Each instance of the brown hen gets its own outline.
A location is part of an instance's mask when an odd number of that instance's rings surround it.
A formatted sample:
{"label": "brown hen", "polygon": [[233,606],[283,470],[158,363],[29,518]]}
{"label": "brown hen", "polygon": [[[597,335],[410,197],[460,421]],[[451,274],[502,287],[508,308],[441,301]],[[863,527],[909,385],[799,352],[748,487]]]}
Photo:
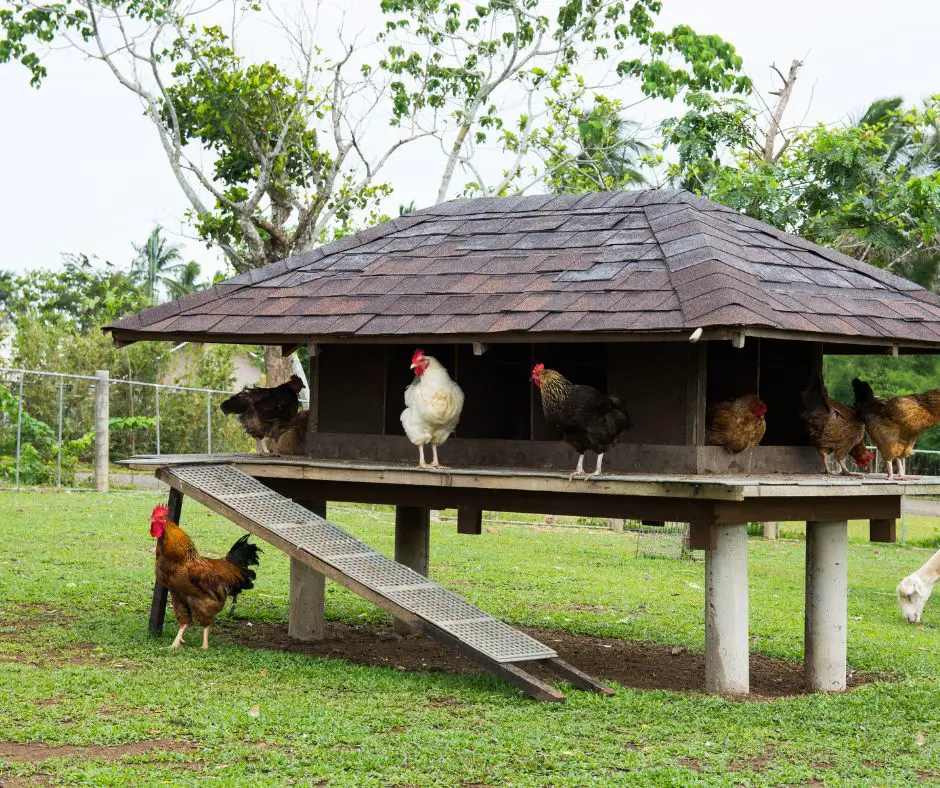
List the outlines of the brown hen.
{"label": "brown hen", "polygon": [[730,401],[720,403],[709,408],[706,432],[706,444],[711,445],[722,445],[731,453],[738,453],[757,446],[763,437],[766,429],[765,415],[767,410],[765,403],[756,395],[749,394]]}
{"label": "brown hen", "polygon": [[922,393],[898,396],[888,400],[875,398],[871,385],[855,377],[852,382],[855,399],[855,410],[887,464],[889,480],[895,478],[894,461],[898,463],[897,479],[918,478],[905,475],[905,461],[913,452],[916,442],[923,432],[940,422],[940,389],[933,389]]}
{"label": "brown hen", "polygon": [[830,456],[835,459],[840,469],[835,475],[861,476],[850,471],[846,465],[847,456],[852,456],[857,466],[863,469],[870,464],[874,454],[864,445],[864,425],[856,414],[855,409],[829,397],[820,370],[816,370],[802,393],[804,408],[802,415],[812,444],[822,455],[825,472],[830,475],[834,474],[829,461]]}

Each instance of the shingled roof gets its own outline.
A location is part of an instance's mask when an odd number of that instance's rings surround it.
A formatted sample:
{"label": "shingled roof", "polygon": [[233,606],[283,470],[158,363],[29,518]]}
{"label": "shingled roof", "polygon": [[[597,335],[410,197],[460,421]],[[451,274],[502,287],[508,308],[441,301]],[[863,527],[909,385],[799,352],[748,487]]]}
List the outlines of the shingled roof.
{"label": "shingled roof", "polygon": [[108,327],[116,341],[161,340],[287,344],[303,342],[407,340],[436,336],[439,341],[491,341],[525,336],[530,341],[585,335],[630,337],[685,333],[693,329],[749,330],[762,335],[940,347],[940,298],[902,278],[781,231],[682,190],[649,190],[631,192],[454,200],[378,225],[355,235],[230,279],[212,288],[132,315]]}

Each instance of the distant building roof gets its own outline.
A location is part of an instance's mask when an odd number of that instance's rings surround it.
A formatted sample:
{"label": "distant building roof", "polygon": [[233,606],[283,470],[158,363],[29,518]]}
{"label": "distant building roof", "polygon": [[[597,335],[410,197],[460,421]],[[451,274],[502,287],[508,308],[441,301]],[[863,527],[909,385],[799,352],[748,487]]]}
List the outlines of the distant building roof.
{"label": "distant building roof", "polygon": [[684,333],[696,328],[734,330],[744,328],[762,335],[876,344],[940,347],[940,298],[903,278],[789,234],[685,191],[665,190],[454,200],[393,220],[338,241],[243,274],[211,288],[125,318],[107,328],[120,343],[144,340],[181,340],[275,344],[308,342],[416,340],[433,336],[439,341],[549,340],[562,337],[605,338]]}

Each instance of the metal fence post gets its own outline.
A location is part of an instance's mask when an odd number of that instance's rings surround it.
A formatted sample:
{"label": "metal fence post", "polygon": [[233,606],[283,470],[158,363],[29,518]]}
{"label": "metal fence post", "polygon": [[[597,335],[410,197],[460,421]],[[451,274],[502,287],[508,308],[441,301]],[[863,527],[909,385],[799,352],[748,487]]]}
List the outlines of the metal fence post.
{"label": "metal fence post", "polygon": [[96,487],[99,492],[107,492],[109,488],[109,372],[105,370],[96,370],[95,405],[95,473]]}
{"label": "metal fence post", "polygon": [[18,397],[17,428],[16,453],[16,470],[15,487],[19,490],[20,484],[21,443],[22,429],[23,397],[24,373],[21,373],[19,378]]}
{"label": "metal fence post", "polygon": [[64,378],[60,377],[58,387],[58,412],[57,435],[57,487],[61,487],[62,475],[62,432],[64,404]]}
{"label": "metal fence post", "polygon": [[160,389],[159,385],[155,385],[155,417],[156,439],[156,453],[158,457],[161,453],[160,418]]}
{"label": "metal fence post", "polygon": [[207,454],[212,454],[212,437],[211,433],[212,427],[212,422],[211,415],[212,417],[211,402],[211,393],[207,393],[207,409],[206,413],[207,417]]}

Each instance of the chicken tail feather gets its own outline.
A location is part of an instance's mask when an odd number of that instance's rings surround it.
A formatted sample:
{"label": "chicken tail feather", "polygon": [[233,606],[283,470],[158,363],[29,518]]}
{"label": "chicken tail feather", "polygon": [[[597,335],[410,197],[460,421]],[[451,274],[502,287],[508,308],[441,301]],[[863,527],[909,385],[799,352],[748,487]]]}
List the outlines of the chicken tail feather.
{"label": "chicken tail feather", "polygon": [[253,588],[253,583],[256,578],[256,572],[249,567],[259,565],[259,556],[260,550],[257,545],[248,542],[248,533],[233,544],[226,556],[226,560],[241,570],[242,579],[237,586],[231,593],[233,598],[242,591]]}

